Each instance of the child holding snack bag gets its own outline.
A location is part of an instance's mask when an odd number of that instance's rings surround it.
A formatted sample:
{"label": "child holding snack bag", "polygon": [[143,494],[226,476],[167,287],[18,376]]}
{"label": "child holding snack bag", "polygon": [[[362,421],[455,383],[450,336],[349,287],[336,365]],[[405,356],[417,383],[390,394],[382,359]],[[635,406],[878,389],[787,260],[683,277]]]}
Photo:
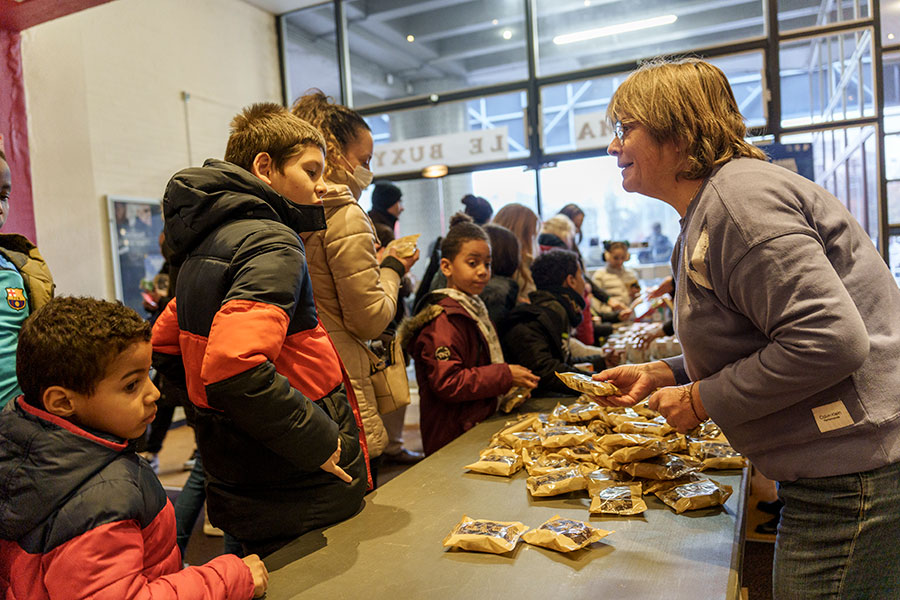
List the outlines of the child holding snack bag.
{"label": "child holding snack bag", "polygon": [[447,287],[430,292],[416,315],[402,324],[398,336],[415,361],[420,397],[420,423],[424,452],[431,454],[492,414],[497,409],[497,398],[517,388],[534,389],[539,379],[524,366],[505,364],[499,341],[484,304],[478,296],[491,277],[491,249],[487,234],[466,215],[458,214],[452,218],[450,230],[441,245],[441,271],[447,278]]}

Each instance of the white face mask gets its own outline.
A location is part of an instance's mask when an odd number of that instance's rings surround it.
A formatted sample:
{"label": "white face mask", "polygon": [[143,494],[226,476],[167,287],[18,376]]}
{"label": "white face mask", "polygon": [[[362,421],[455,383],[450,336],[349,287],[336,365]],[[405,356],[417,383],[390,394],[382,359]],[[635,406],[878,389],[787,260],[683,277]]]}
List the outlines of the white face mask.
{"label": "white face mask", "polygon": [[358,165],[353,171],[352,173],[348,173],[348,185],[352,193],[357,200],[360,198],[362,190],[369,186],[373,180],[374,174],[368,169],[361,165]]}

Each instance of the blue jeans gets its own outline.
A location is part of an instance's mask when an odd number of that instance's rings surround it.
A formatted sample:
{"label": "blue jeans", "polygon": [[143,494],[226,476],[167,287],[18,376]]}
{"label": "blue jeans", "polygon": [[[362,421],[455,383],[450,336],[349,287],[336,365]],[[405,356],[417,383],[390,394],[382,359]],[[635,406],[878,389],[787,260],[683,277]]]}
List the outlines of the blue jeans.
{"label": "blue jeans", "polygon": [[831,477],[801,479],[779,485],[779,496],[785,503],[778,528],[773,575],[773,590],[775,600],[835,599],[892,600],[900,599],[900,463],[865,472]]}

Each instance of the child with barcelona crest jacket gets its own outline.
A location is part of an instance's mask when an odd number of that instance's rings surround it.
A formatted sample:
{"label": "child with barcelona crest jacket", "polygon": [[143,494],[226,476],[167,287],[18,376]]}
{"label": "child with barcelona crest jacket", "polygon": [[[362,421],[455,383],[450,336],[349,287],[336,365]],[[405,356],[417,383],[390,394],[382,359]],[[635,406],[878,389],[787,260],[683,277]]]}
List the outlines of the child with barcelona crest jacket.
{"label": "child with barcelona crest jacket", "polygon": [[506,364],[486,307],[478,296],[491,278],[491,248],[487,234],[466,215],[458,214],[452,218],[449,232],[442,242],[440,268],[447,280],[447,287],[432,291],[425,299],[419,313],[402,323],[398,336],[414,359],[420,397],[420,424],[424,453],[431,454],[495,412],[498,397],[517,387],[534,389],[539,379],[523,366]]}

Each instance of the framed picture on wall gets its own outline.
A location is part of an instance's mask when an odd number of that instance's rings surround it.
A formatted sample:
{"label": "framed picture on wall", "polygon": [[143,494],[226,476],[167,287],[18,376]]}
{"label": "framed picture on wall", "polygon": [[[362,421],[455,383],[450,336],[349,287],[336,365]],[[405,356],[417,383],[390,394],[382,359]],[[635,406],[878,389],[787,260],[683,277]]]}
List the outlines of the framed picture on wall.
{"label": "framed picture on wall", "polygon": [[167,283],[163,278],[157,277],[164,262],[159,243],[159,239],[163,229],[163,222],[160,200],[112,196],[108,196],[108,215],[116,292],[116,297],[144,317],[150,314],[144,306],[152,306],[157,291]]}

